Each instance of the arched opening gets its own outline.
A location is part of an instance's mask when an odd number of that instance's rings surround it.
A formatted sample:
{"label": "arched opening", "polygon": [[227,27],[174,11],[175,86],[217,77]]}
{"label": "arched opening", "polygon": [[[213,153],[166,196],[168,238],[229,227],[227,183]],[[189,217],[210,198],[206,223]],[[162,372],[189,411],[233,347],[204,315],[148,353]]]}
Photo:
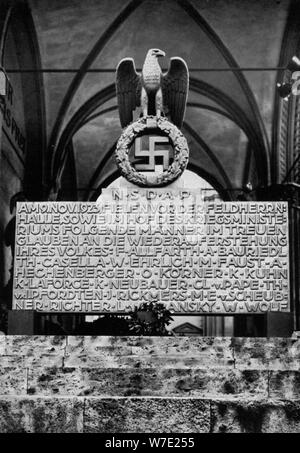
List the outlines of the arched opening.
{"label": "arched opening", "polygon": [[[121,132],[117,114],[113,76],[116,64],[124,57],[132,56],[140,69],[146,45],[150,47],[159,39],[161,47],[167,50],[168,59],[177,53],[187,60],[191,70],[190,92],[183,132],[194,149],[188,169],[208,181],[223,200],[229,201],[259,198],[255,189],[262,189],[270,182],[269,142],[271,134],[270,117],[274,109],[269,94],[275,86],[270,71],[248,72],[247,67],[257,70],[262,66],[262,49],[267,56],[266,69],[277,66],[278,51],[271,52],[274,40],[265,40],[262,32],[253,37],[253,51],[245,52],[250,34],[237,28],[237,34],[246,42],[240,49],[227,26],[227,20],[222,24],[206,9],[199,10],[190,0],[172,2],[130,1],[118,8],[111,3],[103,11],[96,0],[90,1],[83,16],[79,2],[72,5],[74,15],[69,17],[67,4],[58,9],[55,3],[43,8],[39,2],[4,0],[0,9],[0,21],[2,64],[8,71],[11,85],[3,115],[1,170],[1,236],[12,218],[10,202],[17,192],[25,191],[30,200],[39,200],[48,197],[50,186],[57,183],[59,190],[51,200],[95,201],[104,187],[108,187],[119,176],[113,158],[115,143]],[[274,156],[273,180],[279,182],[297,156],[299,104],[295,99],[286,119],[287,104],[276,120],[282,125],[273,132],[279,142],[274,141]],[[298,307],[299,291],[298,265],[299,241],[292,247],[293,304]],[[286,36],[286,52],[282,52],[279,66],[283,66],[297,49],[297,33],[295,24],[291,29],[291,36]],[[8,283],[12,251],[4,244],[0,268],[3,285]],[[49,155],[45,156],[45,148],[42,79],[43,78],[47,103],[48,149]],[[34,71],[40,68],[38,48],[30,8],[36,24],[44,68],[49,68],[41,74]],[[299,221],[296,207],[291,221],[296,243]],[[247,15],[253,18],[248,23],[255,23],[265,15],[256,12],[252,17],[248,4]],[[176,25],[178,34],[171,34],[166,18]],[[68,17],[70,22],[52,20],[55,14]],[[177,38],[189,30],[187,43]],[[293,17],[298,20],[297,11],[291,10],[289,21]],[[23,157],[21,152],[25,138],[27,144]],[[213,190],[207,189],[207,197],[214,197]],[[282,37],[276,33],[276,48]],[[60,32],[64,39],[59,42],[55,40]],[[281,14],[280,28],[285,24]],[[279,21],[273,16],[274,24],[279,25]],[[165,59],[164,70],[169,65]],[[284,132],[286,124],[291,126]]]}

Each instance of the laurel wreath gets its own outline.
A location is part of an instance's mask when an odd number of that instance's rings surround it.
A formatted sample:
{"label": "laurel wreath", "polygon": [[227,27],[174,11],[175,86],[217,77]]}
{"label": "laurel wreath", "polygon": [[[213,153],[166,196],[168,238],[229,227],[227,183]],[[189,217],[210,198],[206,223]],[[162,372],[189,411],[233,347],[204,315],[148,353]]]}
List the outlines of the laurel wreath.
{"label": "laurel wreath", "polygon": [[[139,186],[146,187],[160,187],[168,185],[179,177],[187,167],[189,155],[189,151],[186,139],[179,129],[173,124],[163,117],[157,118],[153,116],[143,117],[132,123],[124,130],[118,141],[115,152],[116,163],[122,175],[129,181]],[[159,175],[150,175],[146,176],[134,169],[131,165],[128,154],[134,140],[145,131],[149,130],[147,123],[148,119],[156,121],[156,127],[169,137],[174,149],[174,158],[172,164],[164,171]]]}

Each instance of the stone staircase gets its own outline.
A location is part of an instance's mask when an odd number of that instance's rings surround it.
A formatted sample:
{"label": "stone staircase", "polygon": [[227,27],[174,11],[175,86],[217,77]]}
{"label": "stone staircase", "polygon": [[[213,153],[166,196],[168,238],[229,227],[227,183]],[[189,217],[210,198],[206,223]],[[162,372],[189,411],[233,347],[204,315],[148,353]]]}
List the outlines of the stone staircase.
{"label": "stone staircase", "polygon": [[159,433],[300,432],[300,340],[288,338],[155,337],[13,336],[0,336],[0,432],[64,432]]}

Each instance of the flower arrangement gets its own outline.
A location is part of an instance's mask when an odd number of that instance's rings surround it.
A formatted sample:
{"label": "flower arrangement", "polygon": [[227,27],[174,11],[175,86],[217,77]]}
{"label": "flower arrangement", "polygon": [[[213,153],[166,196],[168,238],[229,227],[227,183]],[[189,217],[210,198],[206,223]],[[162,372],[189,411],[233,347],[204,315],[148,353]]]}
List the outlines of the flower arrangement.
{"label": "flower arrangement", "polygon": [[147,303],[142,303],[139,307],[135,307],[135,310],[130,314],[129,325],[129,330],[131,334],[136,335],[148,335],[159,336],[172,335],[166,328],[170,323],[173,319],[169,310],[162,303],[156,302],[145,302]]}

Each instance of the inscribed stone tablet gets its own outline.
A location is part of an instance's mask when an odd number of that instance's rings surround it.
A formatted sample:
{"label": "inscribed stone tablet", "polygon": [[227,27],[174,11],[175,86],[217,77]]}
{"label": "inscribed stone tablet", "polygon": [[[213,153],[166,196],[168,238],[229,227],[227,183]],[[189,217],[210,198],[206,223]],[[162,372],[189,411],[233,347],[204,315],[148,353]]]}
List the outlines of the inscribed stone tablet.
{"label": "inscribed stone tablet", "polygon": [[204,203],[200,192],[184,189],[124,189],[104,189],[101,203],[81,202],[53,202],[19,203],[17,212],[13,308],[46,312],[79,312],[83,313],[128,312],[143,302],[156,301],[163,303],[174,313],[212,314],[263,313],[270,311],[289,311],[288,207],[286,202],[236,202]]}

